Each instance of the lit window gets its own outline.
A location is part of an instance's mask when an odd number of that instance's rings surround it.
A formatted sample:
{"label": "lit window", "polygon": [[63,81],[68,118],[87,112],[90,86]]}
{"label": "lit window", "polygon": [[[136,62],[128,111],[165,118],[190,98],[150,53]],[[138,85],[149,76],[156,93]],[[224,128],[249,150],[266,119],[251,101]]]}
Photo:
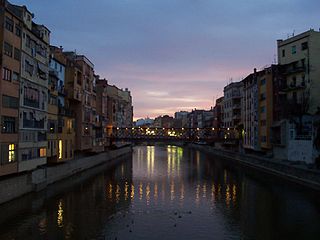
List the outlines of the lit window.
{"label": "lit window", "polygon": [[40,151],[40,157],[46,157],[46,148],[41,148],[39,149]]}
{"label": "lit window", "polygon": [[15,160],[15,144],[9,144],[9,152],[8,161],[10,162],[14,162]]}
{"label": "lit window", "polygon": [[63,151],[62,153],[63,148],[62,150],[63,146],[61,145],[63,145],[62,140],[59,140],[59,150],[58,148],[59,154],[59,159],[62,159],[62,155]]}

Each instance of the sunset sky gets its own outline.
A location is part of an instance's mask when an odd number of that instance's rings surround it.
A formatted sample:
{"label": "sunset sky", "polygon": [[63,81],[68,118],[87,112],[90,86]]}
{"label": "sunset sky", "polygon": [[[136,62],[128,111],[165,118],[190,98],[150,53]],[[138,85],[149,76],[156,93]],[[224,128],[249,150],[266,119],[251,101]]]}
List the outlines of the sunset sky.
{"label": "sunset sky", "polygon": [[222,96],[224,87],[230,80],[237,81],[251,72],[255,66],[258,70],[274,62],[276,58],[276,40],[286,38],[294,32],[297,34],[312,28],[319,31],[320,25],[320,0],[243,0],[234,1],[198,0],[35,0],[10,0],[12,4],[25,5],[35,14],[35,22],[46,25],[51,31],[51,45],[63,46],[65,50],[75,50],[80,54],[86,55],[95,65],[96,73],[108,79],[110,84],[114,84],[121,88],[130,88],[133,98],[134,118],[172,114],[176,111],[197,108],[209,109],[216,98]]}

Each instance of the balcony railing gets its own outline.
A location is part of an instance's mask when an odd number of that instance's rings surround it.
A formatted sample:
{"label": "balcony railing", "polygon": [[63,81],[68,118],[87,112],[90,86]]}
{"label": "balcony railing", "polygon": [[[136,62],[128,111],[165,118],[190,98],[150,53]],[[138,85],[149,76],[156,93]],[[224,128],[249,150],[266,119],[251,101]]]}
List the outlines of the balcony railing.
{"label": "balcony railing", "polygon": [[38,120],[30,120],[24,119],[23,122],[23,127],[28,128],[32,128],[43,129],[44,127],[44,119],[42,120],[36,121]]}
{"label": "balcony railing", "polygon": [[39,108],[40,104],[39,101],[33,100],[26,98],[24,98],[24,105],[27,106],[35,108]]}

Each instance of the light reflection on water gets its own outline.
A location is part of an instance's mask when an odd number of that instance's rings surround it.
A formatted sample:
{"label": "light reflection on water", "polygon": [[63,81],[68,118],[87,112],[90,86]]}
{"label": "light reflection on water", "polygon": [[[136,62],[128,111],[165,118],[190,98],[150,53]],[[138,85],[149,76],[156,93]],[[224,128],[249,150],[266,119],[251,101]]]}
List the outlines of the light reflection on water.
{"label": "light reflection on water", "polygon": [[[21,211],[26,213],[20,216],[15,216],[13,221],[1,219],[1,227],[5,223],[7,227],[0,228],[0,239],[178,239],[215,239],[311,239],[320,234],[320,206],[293,187],[260,180],[259,176],[249,177],[239,168],[232,169],[221,160],[215,160],[197,151],[175,146],[169,145],[165,147],[155,146],[145,146],[135,147],[132,158],[120,164],[112,170],[99,174],[71,188],[67,189],[55,196],[37,200],[31,200]],[[13,209],[21,207],[17,205]]]}

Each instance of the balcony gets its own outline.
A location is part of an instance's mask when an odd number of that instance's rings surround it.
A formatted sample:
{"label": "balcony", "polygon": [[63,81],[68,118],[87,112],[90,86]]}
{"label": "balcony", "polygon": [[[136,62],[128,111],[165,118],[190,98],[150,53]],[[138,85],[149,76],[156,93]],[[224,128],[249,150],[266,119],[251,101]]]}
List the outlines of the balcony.
{"label": "balcony", "polygon": [[233,104],[233,109],[241,109],[241,105],[239,104]]}
{"label": "balcony", "polygon": [[65,96],[66,94],[65,90],[64,85],[60,86],[58,88],[58,93],[61,95]]}
{"label": "balcony", "polygon": [[24,105],[27,106],[35,108],[39,108],[40,104],[39,105],[39,101],[34,100],[26,98],[24,98]]}
{"label": "balcony", "polygon": [[37,121],[38,120],[33,120],[23,119],[23,127],[25,128],[29,128],[44,129],[44,119]]}
{"label": "balcony", "polygon": [[302,83],[297,84],[293,83],[293,82],[288,85],[287,86],[285,89],[283,89],[284,92],[288,92],[293,91],[302,90],[306,88],[306,84],[305,81],[300,82]]}
{"label": "balcony", "polygon": [[306,71],[306,66],[304,65],[298,65],[298,62],[293,62],[295,63],[291,63],[284,66],[283,74],[286,75],[294,74],[304,72]]}

